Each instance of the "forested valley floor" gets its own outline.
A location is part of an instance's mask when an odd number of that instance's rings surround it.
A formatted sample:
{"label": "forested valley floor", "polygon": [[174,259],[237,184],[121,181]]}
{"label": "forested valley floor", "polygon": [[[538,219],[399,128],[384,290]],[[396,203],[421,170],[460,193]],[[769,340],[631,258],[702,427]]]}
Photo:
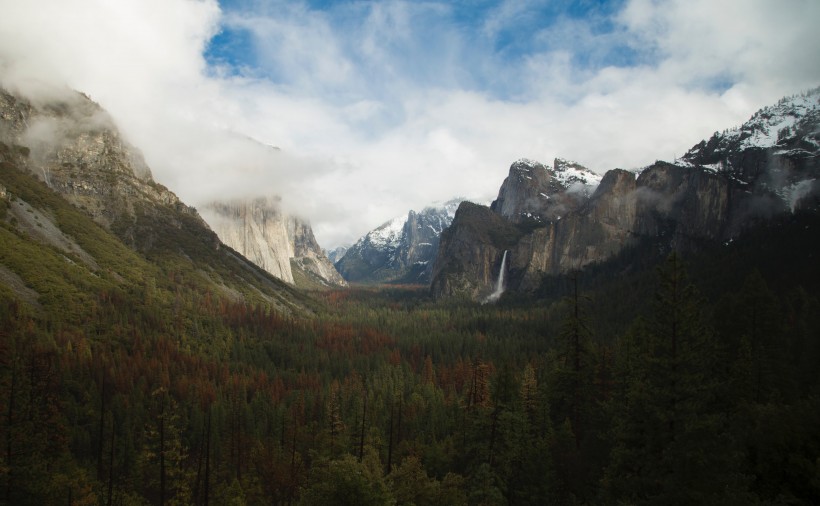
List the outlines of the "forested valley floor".
{"label": "forested valley floor", "polygon": [[37,309],[5,289],[0,295],[0,499],[7,504],[413,504],[418,505],[581,504],[819,504],[820,500],[820,313],[816,267],[809,275],[792,256],[807,250],[787,244],[794,231],[819,225],[815,216],[794,216],[768,229],[766,248],[757,236],[729,245],[705,259],[669,256],[630,272],[617,265],[547,280],[537,298],[507,295],[496,305],[433,301],[425,287],[356,288],[315,293],[314,315],[283,316],[263,304],[237,302],[187,283],[183,272],[168,267],[125,287],[86,285],[82,297],[59,285]]}

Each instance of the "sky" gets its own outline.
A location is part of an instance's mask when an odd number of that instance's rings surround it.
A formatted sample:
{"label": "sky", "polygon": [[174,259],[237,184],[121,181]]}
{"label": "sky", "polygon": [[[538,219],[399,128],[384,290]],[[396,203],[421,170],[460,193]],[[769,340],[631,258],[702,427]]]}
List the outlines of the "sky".
{"label": "sky", "polygon": [[550,164],[555,157],[574,160],[600,173],[615,168],[638,169],[660,159],[671,161],[711,133],[741,124],[758,109],[782,98],[820,85],[820,3],[816,0],[459,0],[449,1],[187,0],[0,0],[0,84],[32,97],[66,86],[84,92],[110,112],[125,137],[142,151],[156,179],[196,208],[212,200],[278,195],[287,211],[310,221],[319,244],[327,248],[350,243],[392,217],[458,196],[489,204],[516,159],[529,158]]}

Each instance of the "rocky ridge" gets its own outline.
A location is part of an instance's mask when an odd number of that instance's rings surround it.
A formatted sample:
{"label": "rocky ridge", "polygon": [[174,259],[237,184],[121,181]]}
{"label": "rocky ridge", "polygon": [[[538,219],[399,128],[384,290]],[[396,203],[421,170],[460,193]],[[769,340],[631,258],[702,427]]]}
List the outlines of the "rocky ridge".
{"label": "rocky ridge", "polygon": [[[284,312],[304,310],[301,295],[269,275],[223,244],[195,210],[178,199],[174,193],[154,181],[141,153],[123,138],[110,116],[98,105],[83,94],[68,90],[58,90],[46,98],[30,98],[0,88],[0,165],[13,176],[13,171],[21,171],[37,178],[50,189],[149,261],[176,271],[183,268],[189,270],[190,282],[205,286],[229,298],[261,300]],[[24,202],[16,196],[10,196],[15,199],[9,218],[20,232],[71,255],[94,271],[95,258],[80,248],[58,219],[36,202]]]}
{"label": "rocky ridge", "polygon": [[441,233],[450,225],[461,200],[455,199],[438,206],[430,206],[419,212],[411,210],[407,215],[394,218],[369,232],[346,251],[343,257],[335,263],[336,268],[347,281],[361,283],[394,283],[427,284],[431,278],[433,262],[438,248]]}
{"label": "rocky ridge", "polygon": [[479,301],[491,293],[505,249],[509,251],[508,286],[513,290],[534,290],[546,275],[563,273],[602,261],[642,241],[656,242],[659,251],[692,251],[707,243],[730,241],[751,224],[809,205],[820,189],[817,182],[820,171],[820,88],[782,101],[776,105],[762,109],[743,125],[696,144],[683,158],[672,163],[659,161],[637,172],[615,169],[607,172],[593,190],[594,178],[584,181],[582,187],[562,184],[557,176],[558,160],[551,170],[536,162],[523,160],[513,163],[496,200],[489,209],[462,204],[449,230],[443,234],[432,277],[432,290],[435,296],[466,296]]}
{"label": "rocky ridge", "polygon": [[563,215],[577,209],[591,194],[600,182],[602,177],[577,163],[556,158],[551,169],[538,162],[526,159],[520,159],[511,165],[508,177],[504,180],[496,200],[489,207],[498,214],[514,222],[531,221],[546,222],[558,219]]}
{"label": "rocky ridge", "polygon": [[86,210],[98,223],[107,228],[127,226],[146,203],[158,206],[169,206],[198,220],[196,210],[184,204],[169,190],[153,181],[151,173],[140,152],[122,138],[109,114],[81,93],[67,92],[61,99],[37,104],[0,89],[0,142],[23,148],[26,156],[16,160],[76,206]]}

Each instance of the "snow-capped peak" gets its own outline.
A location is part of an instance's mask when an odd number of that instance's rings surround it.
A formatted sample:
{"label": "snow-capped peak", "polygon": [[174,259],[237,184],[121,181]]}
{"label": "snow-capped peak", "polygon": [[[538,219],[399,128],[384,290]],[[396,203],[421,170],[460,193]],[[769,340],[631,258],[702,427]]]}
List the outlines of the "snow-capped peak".
{"label": "snow-capped peak", "polygon": [[778,144],[778,140],[789,135],[789,130],[795,127],[798,121],[813,114],[817,114],[820,103],[820,87],[807,93],[783,99],[776,105],[763,108],[754,114],[739,130],[731,132],[731,135],[739,137],[741,144],[741,148],[752,147],[759,147],[763,148],[772,147]]}
{"label": "snow-capped peak", "polygon": [[600,183],[602,176],[575,162],[559,158],[555,158],[553,168],[553,176],[562,183],[562,185],[568,188],[579,183],[583,185],[596,186]]}
{"label": "snow-capped peak", "polygon": [[437,252],[440,235],[452,223],[456,210],[463,199],[453,199],[442,204],[437,203],[418,212],[411,210],[407,214],[393,218],[367,234],[354,244],[335,265],[347,280],[359,282],[427,282],[432,271],[432,263]]}
{"label": "snow-capped peak", "polygon": [[816,152],[820,148],[816,126],[820,121],[820,87],[804,93],[781,99],[777,104],[760,109],[746,122],[741,126],[727,130],[721,133],[716,132],[708,141],[701,142],[688,151],[678,163],[687,166],[699,165],[717,170],[721,168],[720,163],[725,162],[726,155],[731,152],[738,152],[748,149],[764,149],[781,147],[801,135],[805,144],[801,148]]}
{"label": "snow-capped peak", "polygon": [[567,189],[573,186],[582,185],[594,187],[598,185],[601,180],[601,176],[578,163],[560,158],[555,158],[552,169],[539,162],[526,158],[520,158],[513,163],[510,170],[517,172],[530,180],[530,176],[539,171],[543,171],[551,175],[562,187]]}
{"label": "snow-capped peak", "polygon": [[545,166],[539,162],[526,158],[520,158],[513,163],[512,166],[521,170],[527,170],[535,168],[540,168]]}
{"label": "snow-capped peak", "polygon": [[386,222],[366,235],[365,240],[378,247],[397,247],[401,240],[404,225],[407,219],[407,215],[402,215],[394,218]]}

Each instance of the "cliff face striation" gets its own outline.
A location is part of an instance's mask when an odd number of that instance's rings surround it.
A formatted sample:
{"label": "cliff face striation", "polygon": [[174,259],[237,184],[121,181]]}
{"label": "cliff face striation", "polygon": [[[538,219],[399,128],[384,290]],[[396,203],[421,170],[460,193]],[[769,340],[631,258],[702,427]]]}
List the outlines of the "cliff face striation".
{"label": "cliff face striation", "polygon": [[320,287],[345,286],[346,282],[335,269],[317,243],[309,225],[296,217],[285,214],[280,207],[277,198],[255,198],[211,203],[203,207],[203,216],[222,241],[265,270],[283,281],[303,287]]}
{"label": "cliff face striation", "polygon": [[684,252],[699,249],[703,244],[729,241],[752,224],[808,205],[818,193],[820,170],[820,89],[782,100],[777,105],[762,109],[741,127],[716,134],[709,140],[700,142],[675,163],[658,162],[636,173],[615,168],[598,179],[580,165],[557,159],[551,168],[526,159],[514,162],[490,209],[464,203],[459,209],[448,232],[443,234],[432,278],[432,291],[436,297],[461,295],[480,300],[493,291],[503,250],[509,250],[508,285],[511,290],[534,290],[546,275],[563,273],[605,260],[640,241],[656,242],[659,250]]}

